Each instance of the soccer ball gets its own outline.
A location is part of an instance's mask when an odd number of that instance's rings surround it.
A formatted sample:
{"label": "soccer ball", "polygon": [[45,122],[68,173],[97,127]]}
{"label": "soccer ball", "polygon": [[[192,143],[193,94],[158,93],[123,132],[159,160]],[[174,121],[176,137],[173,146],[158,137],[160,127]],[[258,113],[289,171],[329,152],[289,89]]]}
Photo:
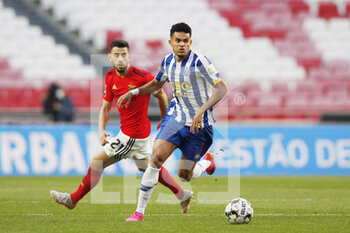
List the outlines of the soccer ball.
{"label": "soccer ball", "polygon": [[253,208],[251,204],[246,200],[242,198],[235,198],[228,203],[225,209],[225,216],[229,223],[232,224],[248,224],[251,220],[253,216]]}

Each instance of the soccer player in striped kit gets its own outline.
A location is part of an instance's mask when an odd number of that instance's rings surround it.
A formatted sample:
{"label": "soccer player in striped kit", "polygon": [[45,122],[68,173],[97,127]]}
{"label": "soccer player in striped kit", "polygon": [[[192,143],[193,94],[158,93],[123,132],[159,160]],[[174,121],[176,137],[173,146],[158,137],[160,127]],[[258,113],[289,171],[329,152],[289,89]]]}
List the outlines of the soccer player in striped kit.
{"label": "soccer player in striped kit", "polygon": [[[132,97],[129,109],[122,106],[118,107],[121,119],[121,125],[120,130],[117,136],[109,139],[109,135],[105,130],[109,117],[112,104],[114,98],[118,99],[122,95],[130,90],[144,85],[154,79],[151,73],[130,65],[130,59],[129,46],[127,42],[123,40],[116,40],[111,43],[108,57],[114,67],[106,73],[105,88],[103,102],[99,116],[99,130],[100,142],[104,147],[98,154],[94,156],[90,162],[89,170],[76,191],[70,194],[66,193],[61,193],[53,190],[49,193],[56,202],[65,206],[72,210],[82,198],[92,189],[96,186],[100,179],[104,168],[123,159],[129,158],[133,158],[137,167],[141,171],[145,171],[150,160],[149,156],[151,151],[149,143],[150,129],[150,122],[147,115],[150,94]],[[176,196],[181,204],[182,212],[187,213],[192,198],[193,192],[189,190],[183,190],[164,167],[161,167],[160,173],[158,181],[170,189]],[[152,94],[158,99],[162,117],[164,116],[168,105],[167,98],[163,90],[160,88]]]}
{"label": "soccer player in striped kit", "polygon": [[[200,176],[205,170],[209,175],[213,174],[216,168],[212,152],[207,152],[212,143],[213,133],[212,125],[215,121],[212,114],[213,106],[223,98],[227,92],[227,86],[208,58],[199,53],[195,52],[190,49],[192,43],[190,26],[185,23],[178,23],[173,25],[170,31],[170,38],[169,43],[173,50],[173,53],[166,56],[163,60],[159,72],[154,80],[139,88],[130,91],[119,98],[117,105],[120,106],[126,102],[126,108],[133,96],[148,94],[160,89],[166,81],[171,82],[173,89],[173,97],[167,110],[167,114],[162,120],[161,127],[153,146],[153,156],[142,178],[137,209],[126,221],[140,221],[144,219],[144,212],[154,188],[158,182],[159,173],[162,165],[177,147],[182,151],[178,169],[178,175],[182,181],[189,181]],[[214,91],[212,94],[212,87],[214,87]]]}

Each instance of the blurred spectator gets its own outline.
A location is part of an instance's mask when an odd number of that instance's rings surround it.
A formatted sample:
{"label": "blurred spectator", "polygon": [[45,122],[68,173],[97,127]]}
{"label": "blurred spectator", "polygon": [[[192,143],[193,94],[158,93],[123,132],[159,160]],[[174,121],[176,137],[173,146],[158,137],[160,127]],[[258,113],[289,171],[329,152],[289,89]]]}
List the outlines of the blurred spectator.
{"label": "blurred spectator", "polygon": [[69,97],[65,94],[64,90],[59,86],[57,84],[53,83],[54,84],[51,84],[48,90],[47,95],[43,102],[43,108],[45,115],[49,115],[50,119],[51,119],[56,122],[62,121],[67,122],[73,121],[74,117],[74,107],[72,102]]}

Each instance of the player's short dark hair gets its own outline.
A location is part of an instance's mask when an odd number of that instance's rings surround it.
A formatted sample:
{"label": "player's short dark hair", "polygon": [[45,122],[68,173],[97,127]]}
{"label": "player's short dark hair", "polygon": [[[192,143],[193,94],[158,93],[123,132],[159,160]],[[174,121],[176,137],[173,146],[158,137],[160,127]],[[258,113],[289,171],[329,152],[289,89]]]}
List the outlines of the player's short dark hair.
{"label": "player's short dark hair", "polygon": [[191,27],[187,24],[183,22],[182,22],[172,25],[170,32],[170,39],[175,32],[180,32],[189,33],[191,37],[192,32]]}
{"label": "player's short dark hair", "polygon": [[125,48],[126,47],[129,51],[129,46],[128,42],[124,40],[119,39],[117,40],[113,40],[110,45],[110,51],[115,47],[121,48]]}

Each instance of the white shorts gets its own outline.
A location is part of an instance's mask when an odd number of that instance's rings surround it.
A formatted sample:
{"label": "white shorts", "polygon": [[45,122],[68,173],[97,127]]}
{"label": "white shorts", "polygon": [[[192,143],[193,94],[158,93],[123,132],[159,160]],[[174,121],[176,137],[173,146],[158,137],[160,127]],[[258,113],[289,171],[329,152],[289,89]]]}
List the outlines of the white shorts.
{"label": "white shorts", "polygon": [[136,159],[144,159],[150,155],[151,153],[151,149],[149,141],[149,137],[142,139],[135,139],[130,137],[126,135],[121,131],[120,131],[117,136],[112,138],[108,140],[109,142],[105,144],[103,148],[106,153],[108,157],[115,157],[118,161],[124,159],[129,158],[133,156]]}

